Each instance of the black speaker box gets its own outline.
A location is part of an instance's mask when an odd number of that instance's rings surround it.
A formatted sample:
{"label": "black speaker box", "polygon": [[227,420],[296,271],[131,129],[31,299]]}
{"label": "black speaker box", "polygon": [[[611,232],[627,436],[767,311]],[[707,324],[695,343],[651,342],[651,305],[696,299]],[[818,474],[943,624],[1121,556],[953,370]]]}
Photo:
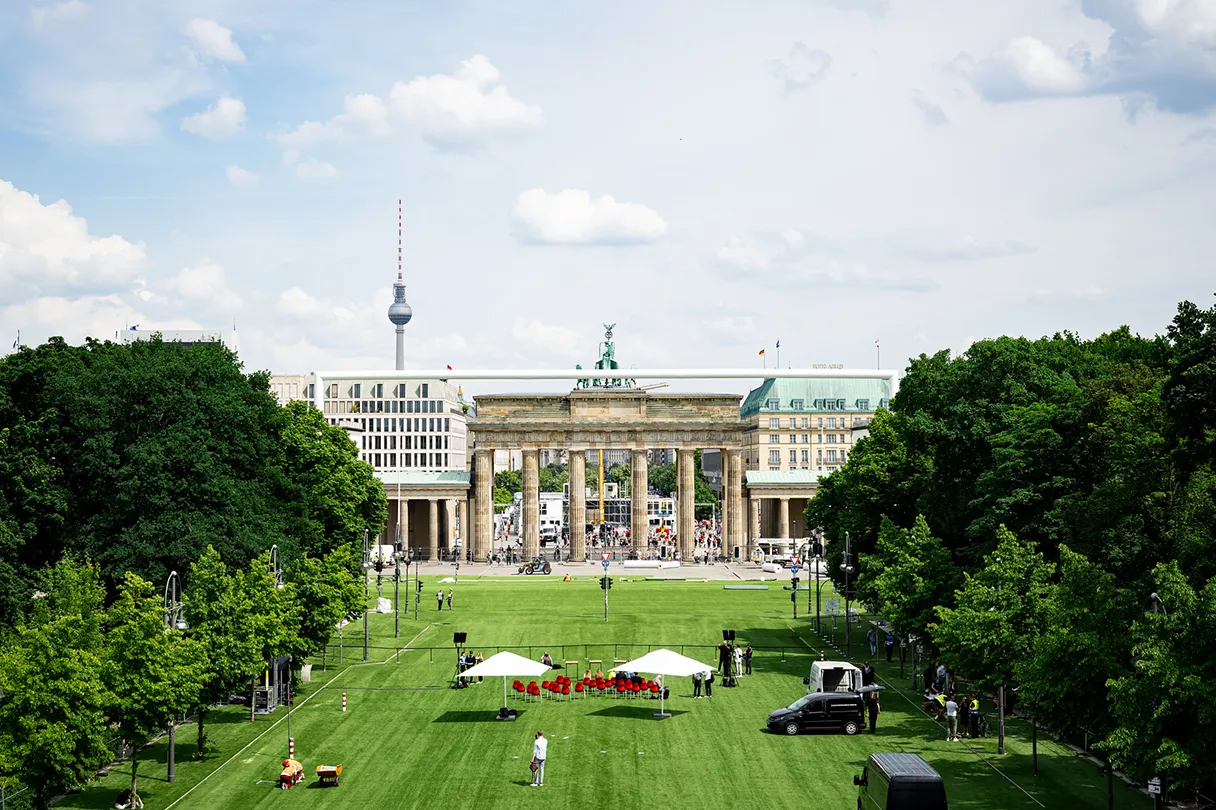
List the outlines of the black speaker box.
{"label": "black speaker box", "polygon": [[455,644],[465,644],[467,637],[467,632],[454,632],[453,637]]}

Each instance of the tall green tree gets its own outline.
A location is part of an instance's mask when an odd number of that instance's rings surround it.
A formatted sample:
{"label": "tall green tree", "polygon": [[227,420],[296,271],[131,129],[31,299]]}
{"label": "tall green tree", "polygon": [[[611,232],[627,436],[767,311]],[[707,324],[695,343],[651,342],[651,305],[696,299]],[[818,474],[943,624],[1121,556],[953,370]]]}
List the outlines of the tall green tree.
{"label": "tall green tree", "polygon": [[197,706],[207,678],[208,657],[200,642],[165,627],[162,594],[156,592],[152,584],[135,574],[128,574],[121,585],[117,599],[108,612],[108,629],[101,671],[109,696],[109,719],[118,725],[123,737],[131,747],[131,792],[137,794],[137,774],[140,748],[177,716]]}
{"label": "tall green tree", "polygon": [[[296,634],[301,625],[298,602],[294,593],[294,585],[290,582],[279,583],[269,568],[270,554],[266,552],[254,559],[246,570],[237,572],[236,587],[241,594],[241,599],[248,612],[251,636],[258,648],[259,660],[268,666],[280,656],[290,654],[300,643]],[[251,694],[251,719],[253,706]]]}
{"label": "tall green tree", "polygon": [[936,619],[938,606],[953,605],[954,591],[960,582],[961,572],[955,567],[950,553],[932,533],[924,516],[918,516],[910,530],[901,529],[886,517],[882,521],[874,555],[861,555],[857,588],[858,598],[893,624],[896,629],[923,637],[927,629]]}
{"label": "tall green tree", "polygon": [[347,545],[333,550],[323,558],[303,557],[289,567],[287,574],[294,606],[291,614],[298,620],[298,625],[290,635],[290,651],[295,663],[301,662],[305,657],[320,653],[330,641],[338,623],[346,616],[365,608],[363,578],[354,572],[361,571],[359,557],[354,547]]}
{"label": "tall green tree", "polygon": [[183,601],[188,627],[187,636],[199,643],[205,658],[205,674],[197,708],[197,741],[196,756],[202,758],[206,747],[205,722],[209,708],[243,685],[263,668],[261,649],[254,634],[250,603],[214,547],[208,546],[201,558],[192,565]]}
{"label": "tall green tree", "polygon": [[1016,667],[1031,656],[1034,643],[1043,623],[1044,601],[1049,592],[1054,566],[1046,561],[1032,543],[1021,540],[1004,527],[998,527],[996,549],[984,558],[984,566],[973,574],[965,574],[962,586],[956,593],[956,607],[937,607],[938,620],[930,624],[928,630],[941,657],[950,668],[989,690],[1013,686]]}
{"label": "tall green tree", "polygon": [[1163,612],[1142,612],[1132,625],[1130,631],[1132,670],[1108,683],[1116,728],[1103,744],[1115,765],[1138,780],[1161,775],[1169,784],[1185,786],[1210,784],[1216,777],[1216,694],[1210,686],[1216,678],[1216,580],[1209,580],[1201,589],[1194,588],[1176,563],[1159,564],[1153,571],[1152,592],[1158,595]]}

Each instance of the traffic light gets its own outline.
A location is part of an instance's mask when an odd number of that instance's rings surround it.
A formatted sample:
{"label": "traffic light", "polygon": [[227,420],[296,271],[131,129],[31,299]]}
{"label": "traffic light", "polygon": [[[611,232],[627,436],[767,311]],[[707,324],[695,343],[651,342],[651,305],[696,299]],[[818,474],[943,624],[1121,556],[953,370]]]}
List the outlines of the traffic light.
{"label": "traffic light", "polygon": [[612,588],[613,584],[613,580],[610,576],[608,579],[608,587],[609,591]]}
{"label": "traffic light", "polygon": [[417,591],[420,595],[423,589],[423,584],[420,580],[416,582],[417,586]]}
{"label": "traffic light", "polygon": [[599,585],[602,590],[606,590],[607,588],[608,576],[601,576],[600,580]]}
{"label": "traffic light", "polygon": [[377,556],[375,560],[374,566],[376,573],[382,573],[384,566],[383,558],[378,556]]}
{"label": "traffic light", "polygon": [[798,576],[793,576],[791,579],[791,584],[796,591],[798,584],[799,586],[800,579]]}

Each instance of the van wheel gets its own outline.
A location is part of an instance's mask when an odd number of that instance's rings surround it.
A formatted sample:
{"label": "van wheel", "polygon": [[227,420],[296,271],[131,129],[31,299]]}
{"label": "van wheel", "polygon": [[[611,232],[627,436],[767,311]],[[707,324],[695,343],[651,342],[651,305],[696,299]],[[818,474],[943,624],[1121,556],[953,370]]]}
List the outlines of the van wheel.
{"label": "van wheel", "polygon": [[852,721],[848,721],[843,726],[843,730],[846,735],[856,735],[860,729],[859,723]]}
{"label": "van wheel", "polygon": [[797,723],[791,721],[786,724],[784,728],[785,734],[789,736],[794,736],[798,734],[799,730]]}
{"label": "van wheel", "polygon": [[529,565],[525,567],[524,572],[525,574],[530,575],[534,573],[534,568],[530,565]]}
{"label": "van wheel", "polygon": [[542,568],[543,573],[547,575],[551,573],[551,568],[550,564],[546,562]]}

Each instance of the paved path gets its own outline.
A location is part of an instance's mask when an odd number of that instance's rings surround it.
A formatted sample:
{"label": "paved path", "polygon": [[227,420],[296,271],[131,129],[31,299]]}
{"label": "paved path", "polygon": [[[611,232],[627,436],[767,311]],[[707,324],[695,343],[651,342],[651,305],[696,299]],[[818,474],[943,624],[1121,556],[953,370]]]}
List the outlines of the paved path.
{"label": "paved path", "polygon": [[[750,580],[788,583],[791,575],[788,571],[773,573],[763,572],[758,565],[747,563],[692,564],[673,568],[642,568],[626,567],[621,561],[612,561],[607,571],[609,576],[667,579]],[[483,577],[494,578],[516,577],[522,580],[532,579],[561,578],[568,574],[573,577],[597,577],[605,573],[599,559],[583,563],[550,563],[553,573],[547,576],[539,574],[523,575],[518,573],[519,565],[493,565],[461,562],[458,576],[473,578]],[[423,576],[456,576],[455,564],[448,562],[427,562],[410,566],[410,576],[417,567]],[[392,567],[384,571],[384,582],[391,585]],[[373,570],[368,577],[374,585],[376,575]],[[807,581],[806,572],[799,572],[800,580]],[[403,577],[406,569],[402,566]]]}

